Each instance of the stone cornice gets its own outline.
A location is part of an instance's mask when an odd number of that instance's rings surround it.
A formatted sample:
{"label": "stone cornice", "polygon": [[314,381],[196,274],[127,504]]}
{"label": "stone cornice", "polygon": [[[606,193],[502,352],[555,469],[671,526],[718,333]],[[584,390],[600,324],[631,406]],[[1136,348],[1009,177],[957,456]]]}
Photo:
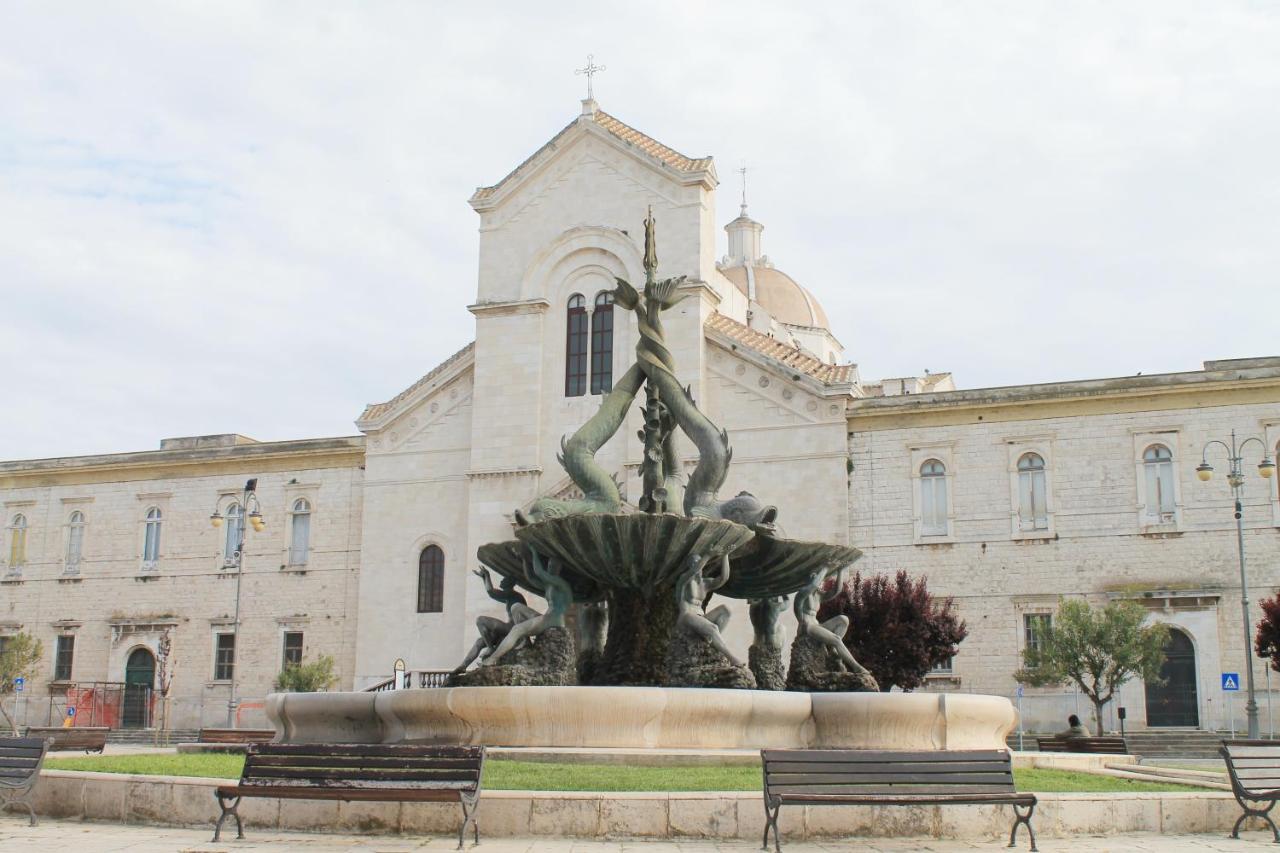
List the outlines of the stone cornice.
{"label": "stone cornice", "polygon": [[544,298],[533,298],[535,299],[480,303],[468,305],[468,310],[478,318],[545,313],[550,307],[550,302]]}
{"label": "stone cornice", "polygon": [[470,479],[488,479],[523,476],[537,476],[542,474],[542,467],[529,467],[500,468],[490,469],[473,469],[466,472],[466,476]]}

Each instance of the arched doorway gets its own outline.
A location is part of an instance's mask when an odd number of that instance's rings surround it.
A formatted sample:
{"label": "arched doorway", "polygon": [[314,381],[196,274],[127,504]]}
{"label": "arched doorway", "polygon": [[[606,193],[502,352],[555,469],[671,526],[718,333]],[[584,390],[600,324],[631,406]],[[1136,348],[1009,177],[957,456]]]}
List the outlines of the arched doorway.
{"label": "arched doorway", "polygon": [[125,728],[144,728],[150,725],[151,699],[155,681],[155,673],[156,663],[154,655],[148,649],[140,647],[132,651],[127,659],[125,671],[125,689],[121,719],[121,725]]}
{"label": "arched doorway", "polygon": [[1195,649],[1190,637],[1182,630],[1171,627],[1164,649],[1165,659],[1161,669],[1162,685],[1147,684],[1145,688],[1147,725],[1151,727],[1195,727],[1199,726]]}

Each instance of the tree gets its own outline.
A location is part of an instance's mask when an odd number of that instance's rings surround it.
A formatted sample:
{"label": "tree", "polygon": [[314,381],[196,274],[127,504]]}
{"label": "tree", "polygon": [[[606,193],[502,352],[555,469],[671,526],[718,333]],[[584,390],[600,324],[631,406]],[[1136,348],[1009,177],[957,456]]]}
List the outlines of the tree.
{"label": "tree", "polygon": [[1168,636],[1168,628],[1162,624],[1144,625],[1149,611],[1134,601],[1113,601],[1096,611],[1082,598],[1061,601],[1057,614],[1038,637],[1038,643],[1023,651],[1023,667],[1014,673],[1015,680],[1033,687],[1072,681],[1093,702],[1097,732],[1102,733],[1102,708],[1113,698],[1120,686],[1134,676],[1140,676],[1149,683],[1161,683],[1160,672],[1165,659],[1164,649]]}
{"label": "tree", "polygon": [[1264,659],[1269,659],[1273,670],[1280,672],[1280,594],[1275,597],[1261,600],[1260,604],[1264,614],[1263,619],[1258,622],[1256,628],[1255,648],[1259,656]]}
{"label": "tree", "polygon": [[906,691],[920,686],[932,668],[951,659],[957,652],[957,645],[967,637],[967,626],[954,612],[952,598],[938,600],[929,595],[925,576],[913,581],[905,571],[899,571],[892,581],[886,574],[863,578],[858,573],[835,598],[823,605],[818,614],[820,622],[839,614],[849,617],[849,627],[842,640],[853,656],[872,673],[883,691],[888,692],[894,685]]}
{"label": "tree", "polygon": [[[43,654],[43,648],[41,642],[29,633],[24,632],[5,637],[0,648],[0,711],[11,730],[13,735],[17,736],[15,679],[21,677],[29,683]],[[4,698],[10,694],[15,694],[14,704],[15,712],[12,716],[4,709]]]}
{"label": "tree", "polygon": [[324,655],[309,663],[287,664],[276,679],[275,688],[281,691],[304,692],[315,692],[324,690],[333,685],[337,679],[333,672],[335,663],[332,657]]}

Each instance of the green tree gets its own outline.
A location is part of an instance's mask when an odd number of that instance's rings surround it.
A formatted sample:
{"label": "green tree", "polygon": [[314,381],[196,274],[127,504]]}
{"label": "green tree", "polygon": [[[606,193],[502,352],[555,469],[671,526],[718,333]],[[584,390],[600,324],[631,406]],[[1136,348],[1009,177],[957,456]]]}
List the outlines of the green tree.
{"label": "green tree", "polygon": [[281,691],[304,692],[315,692],[327,689],[337,681],[333,671],[336,664],[331,656],[323,655],[309,663],[287,664],[275,680],[275,688]]}
{"label": "green tree", "polygon": [[[17,736],[15,678],[22,677],[29,683],[34,675],[36,667],[43,655],[42,643],[29,633],[24,632],[5,637],[0,642],[0,711],[14,736]],[[5,698],[13,693],[15,712],[12,716],[4,707]]]}
{"label": "green tree", "polygon": [[1115,695],[1119,687],[1134,676],[1140,676],[1148,682],[1159,683],[1168,628],[1160,624],[1143,626],[1149,611],[1134,601],[1113,601],[1096,611],[1083,599],[1063,600],[1050,625],[1040,634],[1037,646],[1024,649],[1023,667],[1013,674],[1016,681],[1033,687],[1069,682],[1075,683],[1094,705],[1097,733],[1102,733],[1102,709]]}

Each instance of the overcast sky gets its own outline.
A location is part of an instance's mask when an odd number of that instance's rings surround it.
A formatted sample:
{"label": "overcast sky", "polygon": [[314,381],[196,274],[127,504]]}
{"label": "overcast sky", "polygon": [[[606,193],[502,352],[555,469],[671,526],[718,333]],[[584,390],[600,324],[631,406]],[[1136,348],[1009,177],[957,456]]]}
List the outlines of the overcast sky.
{"label": "overcast sky", "polygon": [[1269,2],[845,2],[449,3],[294,2],[10,3],[0,17],[0,459],[151,449],[165,436],[236,432],[267,440],[349,434],[364,403],[388,399],[472,338],[478,218],[465,202],[475,187],[494,183],[579,113],[586,53],[607,67],[595,85],[602,108],[689,156],[714,155],[723,181],[717,216],[722,224],[736,215],[737,165],[750,164],[750,212],[765,225],[765,253],[818,296],[864,379],[952,370],[961,388],[1197,369],[1204,359],[1280,354],[1280,6]]}

